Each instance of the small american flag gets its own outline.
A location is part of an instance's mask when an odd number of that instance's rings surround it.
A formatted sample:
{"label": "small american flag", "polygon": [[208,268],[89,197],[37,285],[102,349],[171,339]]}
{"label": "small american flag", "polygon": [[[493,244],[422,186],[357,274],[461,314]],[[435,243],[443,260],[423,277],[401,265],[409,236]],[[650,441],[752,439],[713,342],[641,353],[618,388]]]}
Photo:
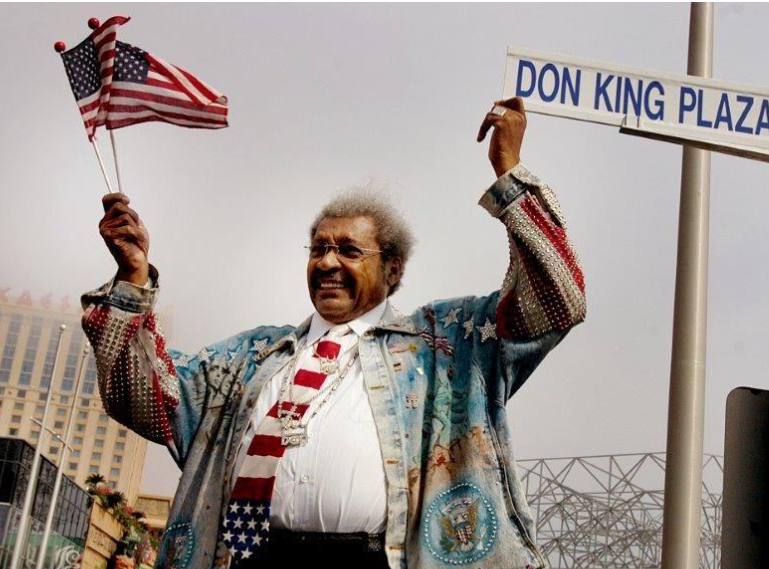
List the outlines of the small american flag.
{"label": "small american flag", "polygon": [[76,47],[62,53],[63,62],[89,138],[93,140],[97,127],[104,126],[109,130],[149,121],[159,121],[192,128],[217,129],[227,127],[227,98],[190,73],[136,47],[117,40],[117,28],[128,21],[128,17],[116,16],[105,22]]}

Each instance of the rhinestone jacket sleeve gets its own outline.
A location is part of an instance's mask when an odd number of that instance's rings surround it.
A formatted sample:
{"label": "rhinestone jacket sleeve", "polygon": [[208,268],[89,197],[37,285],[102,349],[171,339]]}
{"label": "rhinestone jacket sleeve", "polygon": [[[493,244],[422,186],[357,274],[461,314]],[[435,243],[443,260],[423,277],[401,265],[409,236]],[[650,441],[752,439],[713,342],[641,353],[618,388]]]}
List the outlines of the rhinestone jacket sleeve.
{"label": "rhinestone jacket sleeve", "polygon": [[144,289],[122,282],[111,282],[98,289],[83,296],[84,315],[82,321],[85,332],[93,348],[97,364],[98,385],[105,411],[113,418],[151,441],[166,445],[175,457],[179,454],[175,446],[171,417],[180,400],[180,388],[174,364],[166,350],[165,341],[155,315],[151,310],[155,289]]}
{"label": "rhinestone jacket sleeve", "polygon": [[553,191],[520,164],[501,177],[484,195],[479,202],[487,211],[502,221],[507,228],[510,250],[510,264],[500,292],[500,299],[496,309],[496,331],[501,339],[530,339],[552,332],[564,332],[584,320],[586,311],[584,276],[578,259],[567,234],[563,214]]}

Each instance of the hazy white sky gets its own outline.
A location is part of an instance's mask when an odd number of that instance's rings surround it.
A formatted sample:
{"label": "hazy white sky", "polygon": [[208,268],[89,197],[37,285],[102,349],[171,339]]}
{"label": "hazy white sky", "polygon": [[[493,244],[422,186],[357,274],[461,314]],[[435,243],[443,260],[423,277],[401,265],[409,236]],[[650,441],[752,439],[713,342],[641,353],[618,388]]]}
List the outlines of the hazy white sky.
{"label": "hazy white sky", "polygon": [[[76,295],[107,280],[115,268],[97,233],[103,184],[53,42],[61,38],[71,47],[86,36],[88,16],[132,15],[120,38],[190,70],[230,96],[231,128],[220,131],[195,131],[163,125],[141,125],[117,132],[125,187],[152,234],[151,260],[161,269],[162,305],[173,309],[171,344],[188,352],[258,324],[298,323],[311,312],[304,276],[306,228],[316,211],[334,192],[368,175],[388,179],[420,240],[403,288],[392,300],[404,312],[433,299],[490,292],[499,286],[506,266],[506,240],[502,227],[475,203],[494,178],[484,146],[474,143],[479,121],[501,91],[505,48],[509,44],[672,73],[685,72],[689,4],[363,5],[41,4],[0,6],[0,67],[3,71],[4,127],[0,133],[0,283],[13,289]],[[522,458],[665,450],[681,147],[625,136],[608,127],[531,115],[522,154],[524,162],[557,190],[586,273],[589,316],[543,364],[509,406],[515,452]],[[712,179],[706,452],[723,453],[724,398],[739,384],[769,388],[766,317],[769,313],[766,214],[769,209],[766,164],[714,154]],[[768,5],[718,4],[713,76],[725,80],[767,86]],[[162,447],[149,450],[143,491],[172,494],[179,476]]]}

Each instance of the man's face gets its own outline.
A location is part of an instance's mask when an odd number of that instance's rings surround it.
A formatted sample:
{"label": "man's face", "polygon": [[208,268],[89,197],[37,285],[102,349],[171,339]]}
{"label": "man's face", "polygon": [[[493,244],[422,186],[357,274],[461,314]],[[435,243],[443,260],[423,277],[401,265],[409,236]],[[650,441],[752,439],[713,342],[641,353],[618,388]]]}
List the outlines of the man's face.
{"label": "man's face", "polygon": [[396,260],[383,261],[381,254],[363,250],[361,259],[354,260],[346,258],[344,253],[355,252],[352,248],[377,250],[381,248],[376,239],[376,226],[370,217],[347,217],[343,218],[325,218],[319,223],[310,245],[332,244],[342,248],[342,255],[335,249],[329,249],[326,254],[310,254],[307,269],[308,288],[312,302],[319,314],[328,321],[338,324],[353,320],[375,307],[385,299],[391,286],[399,281],[400,263]]}

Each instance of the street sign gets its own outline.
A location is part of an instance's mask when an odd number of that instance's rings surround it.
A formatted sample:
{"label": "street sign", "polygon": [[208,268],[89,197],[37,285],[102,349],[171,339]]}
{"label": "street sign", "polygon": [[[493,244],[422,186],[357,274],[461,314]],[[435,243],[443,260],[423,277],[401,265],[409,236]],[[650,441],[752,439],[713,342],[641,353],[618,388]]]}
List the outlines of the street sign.
{"label": "street sign", "polygon": [[685,75],[679,75],[637,69],[515,47],[508,47],[503,98],[524,97],[527,111],[619,127],[623,133],[673,142],[769,162],[769,89]]}

